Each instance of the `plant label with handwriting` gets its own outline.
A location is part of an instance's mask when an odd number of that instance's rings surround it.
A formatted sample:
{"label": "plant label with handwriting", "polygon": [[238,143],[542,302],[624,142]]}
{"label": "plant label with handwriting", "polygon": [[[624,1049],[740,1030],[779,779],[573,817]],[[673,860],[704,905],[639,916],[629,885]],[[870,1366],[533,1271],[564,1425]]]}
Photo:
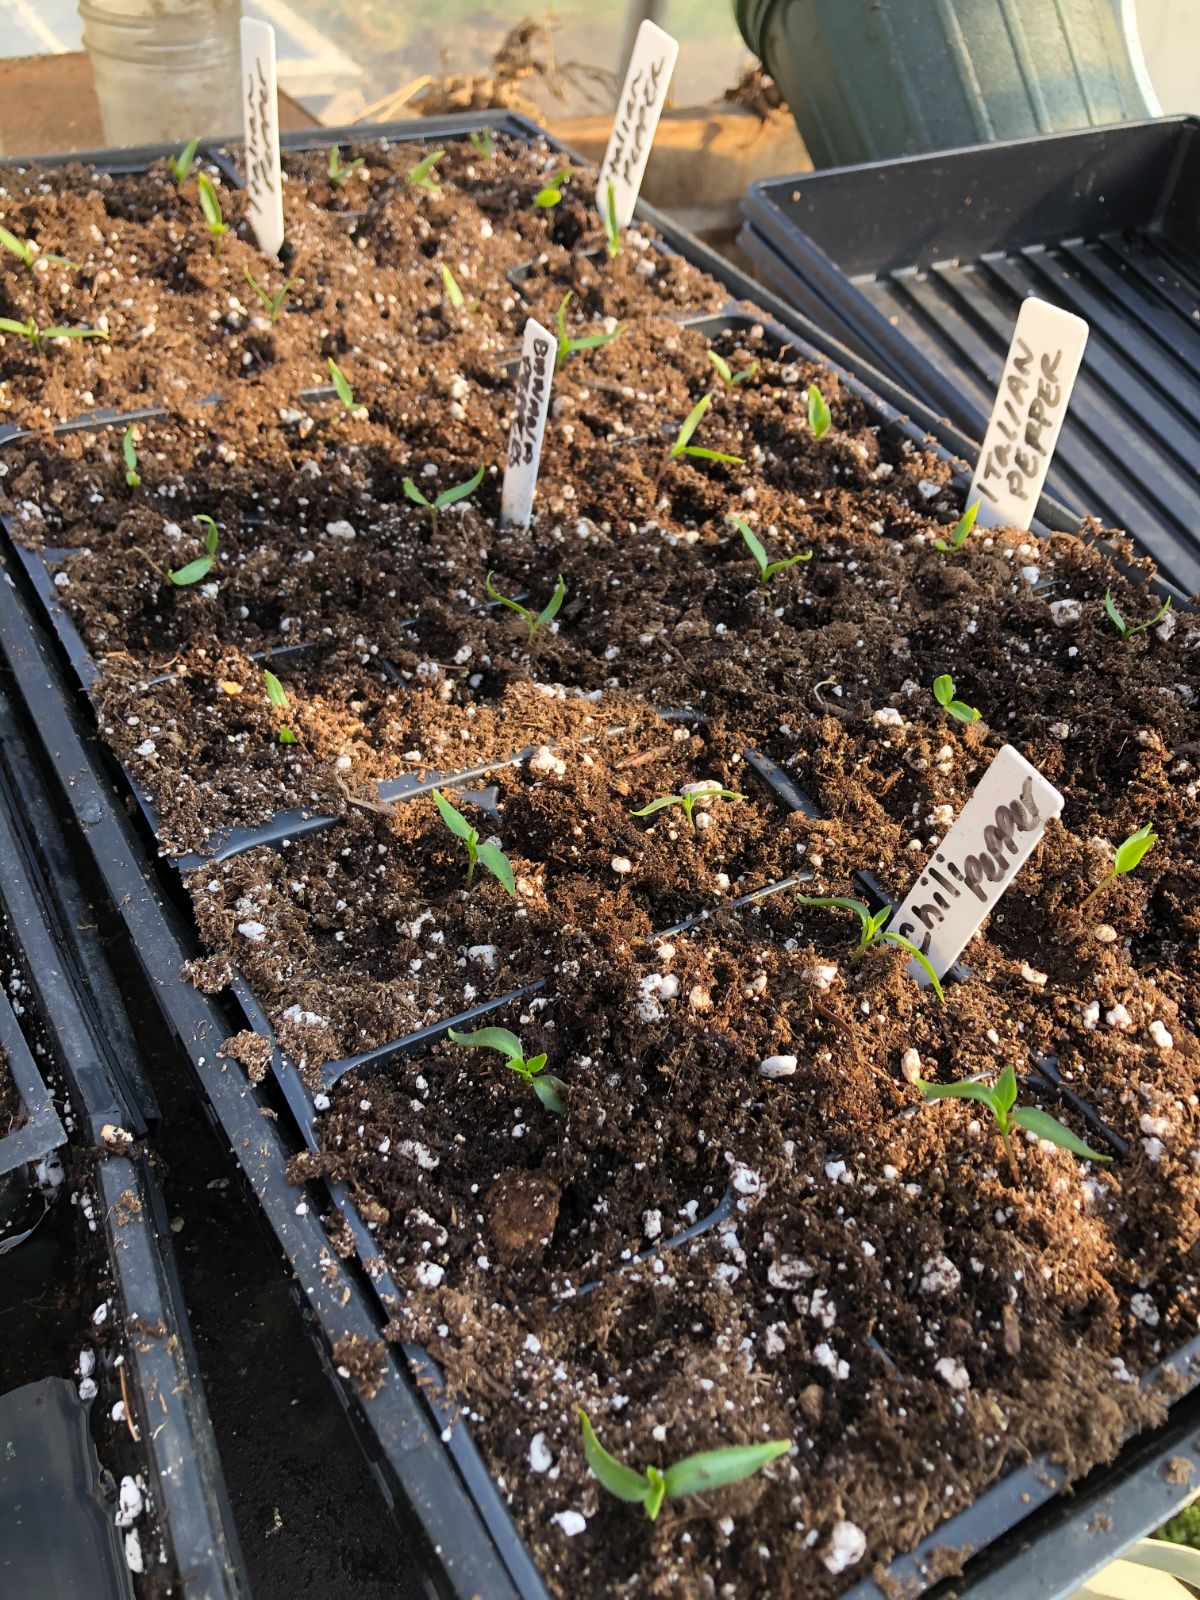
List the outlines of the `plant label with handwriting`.
{"label": "plant label with handwriting", "polygon": [[530,521],[549,406],[557,345],[555,338],[531,317],[526,323],[516,387],[514,416],[509,434],[506,467],[501,498],[501,520],[503,524],[527,527]]}
{"label": "plant label with handwriting", "polygon": [[277,254],[284,241],[284,226],[279,136],[275,30],[270,24],[245,16],[241,21],[241,56],[246,178],[248,197],[248,213],[259,248],[266,254]]}
{"label": "plant label with handwriting", "polygon": [[[888,926],[912,942],[925,955],[939,978],[952,966],[1042,838],[1048,820],[1061,814],[1064,798],[1013,746],[1001,748],[959,817]],[[916,982],[928,983],[928,974],[914,961],[909,970]]]}
{"label": "plant label with handwriting", "polygon": [[620,230],[630,226],[657,127],[664,106],[679,49],[676,39],[648,19],[639,27],[626,77],[620,95],[608,146],[600,167],[596,195],[597,207],[602,217],[608,218],[608,186],[613,185],[616,227]]}
{"label": "plant label with handwriting", "polygon": [[1043,488],[1087,342],[1089,326],[1082,318],[1031,296],[1022,305],[966,504],[979,500],[978,523],[983,526],[1011,526],[1026,529],[1030,526]]}

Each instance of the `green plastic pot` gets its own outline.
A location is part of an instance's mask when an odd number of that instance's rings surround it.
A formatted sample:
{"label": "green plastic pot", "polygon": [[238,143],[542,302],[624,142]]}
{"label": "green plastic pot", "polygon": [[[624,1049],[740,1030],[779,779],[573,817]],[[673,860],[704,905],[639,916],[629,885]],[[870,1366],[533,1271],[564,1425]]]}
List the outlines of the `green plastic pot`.
{"label": "green plastic pot", "polygon": [[815,166],[838,166],[1157,115],[1159,108],[1142,57],[1131,0],[736,0],[736,19],[744,40],[774,79],[789,106]]}

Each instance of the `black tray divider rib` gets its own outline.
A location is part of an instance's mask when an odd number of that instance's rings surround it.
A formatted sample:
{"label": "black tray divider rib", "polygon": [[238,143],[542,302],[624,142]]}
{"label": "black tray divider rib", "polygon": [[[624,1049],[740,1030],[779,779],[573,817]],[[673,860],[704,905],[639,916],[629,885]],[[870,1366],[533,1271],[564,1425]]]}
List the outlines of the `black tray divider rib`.
{"label": "black tray divider rib", "polygon": [[7,994],[0,990],[0,1046],[7,1059],[7,1067],[22,1105],[24,1117],[19,1126],[0,1139],[0,1180],[22,1168],[45,1159],[66,1142],[66,1134],[49,1090],[35,1062]]}
{"label": "black tray divider rib", "polygon": [[[0,584],[0,647],[17,675],[64,799],[89,834],[97,864],[135,955],[190,1063],[210,1115],[227,1136],[294,1270],[324,1337],[317,1344],[324,1356],[340,1330],[373,1337],[379,1320],[363,1297],[361,1270],[337,1261],[312,1207],[298,1208],[284,1173],[289,1143],[269,1116],[267,1099],[215,1059],[215,1047],[228,1028],[228,1016],[184,981],[179,970],[190,951],[190,935],[180,911],[145,871],[134,831],[89,757],[84,735],[26,600]],[[546,1591],[471,1437],[437,1399],[441,1378],[426,1351],[409,1348],[403,1352],[425,1398],[424,1404],[389,1351],[385,1387],[369,1398],[337,1385],[390,1504],[400,1501],[422,1531],[430,1592],[545,1600]],[[888,429],[950,460],[960,490],[968,481],[969,438],[944,418],[937,418],[882,371],[877,371],[644,202],[637,215],[658,229],[668,247],[725,284],[733,296],[725,313],[681,319],[708,332],[755,324],[805,359],[825,361]],[[1078,1536],[1083,1502],[1058,1496],[1061,1479],[1045,1462],[1012,1472],[888,1570],[908,1577],[914,1595],[935,1583],[926,1560],[950,1540],[965,1552],[991,1548],[980,1569],[995,1570],[1024,1542],[1018,1527],[1036,1505],[1048,1505],[1054,1529],[1065,1523]],[[524,139],[545,138],[544,130],[522,116],[465,114],[406,125],[354,127],[283,136],[285,150],[383,138],[402,143],[462,137],[485,126]],[[1064,1562],[1045,1538],[1037,1547],[1049,1571],[1058,1571],[1063,1595],[1121,1546],[1093,1521],[1085,1555],[1073,1547]],[[1151,1457],[1157,1477],[1138,1503],[1140,1516],[1151,1498],[1159,1508],[1137,1531],[1154,1525],[1187,1497],[1186,1483],[1164,1494],[1163,1447]],[[170,152],[157,149],[125,153],[114,167],[111,152],[64,158],[131,172]],[[378,1277],[373,1238],[349,1198],[334,1198]],[[1042,524],[1078,532],[1078,519],[1045,495],[1038,507]],[[1199,1339],[1163,1363],[1193,1383]],[[309,1095],[278,1049],[279,1085],[294,1110],[304,1102],[286,1089],[289,1078]],[[885,1590],[868,1578],[848,1592],[853,1600],[882,1600]],[[232,182],[240,181],[228,150],[207,151]],[[785,779],[794,810],[814,805],[793,783]],[[1103,1485],[1121,1473],[1123,1458],[1097,1475]],[[719,1219],[724,1201],[695,1227],[699,1233]],[[954,1583],[957,1595],[977,1593],[971,1578]],[[864,884],[881,905],[889,896],[865,877]],[[671,1248],[695,1236],[691,1229],[665,1243]],[[449,1449],[446,1459],[437,1450],[437,1429]],[[23,434],[0,428],[0,444]],[[316,389],[303,397],[322,399],[329,391]],[[525,989],[490,1006],[523,998]],[[1171,1412],[1182,1416],[1194,1395]]]}

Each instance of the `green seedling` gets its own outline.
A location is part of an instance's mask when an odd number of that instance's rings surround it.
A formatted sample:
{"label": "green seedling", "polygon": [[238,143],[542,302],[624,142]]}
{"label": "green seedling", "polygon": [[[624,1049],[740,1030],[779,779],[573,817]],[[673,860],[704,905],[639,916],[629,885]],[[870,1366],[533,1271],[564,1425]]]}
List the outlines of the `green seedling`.
{"label": "green seedling", "polygon": [[711,392],[704,395],[684,420],[674,441],[660,464],[653,486],[653,497],[657,499],[658,486],[667,467],[672,460],[685,457],[735,464],[744,464],[744,458],[711,450],[705,447],[695,446],[690,442],[712,402]]}
{"label": "green seedling", "polygon": [[863,902],[843,897],[814,897],[797,894],[796,899],[799,904],[820,908],[835,908],[853,912],[860,919],[860,940],[852,958],[856,961],[878,944],[890,944],[903,949],[923,968],[939,1000],[944,1004],[945,996],[941,983],[931,964],[922,951],[903,935],[885,927],[895,908],[887,905],[875,914]]}
{"label": "green seedling", "polygon": [[338,399],[346,413],[353,413],[356,404],[353,389],[343,373],[333,358],[328,358],[327,365],[331,381]]}
{"label": "green seedling", "polygon": [[533,203],[535,208],[551,208],[561,203],[563,196],[562,187],[573,174],[574,170],[571,166],[567,166],[552,177],[536,196]]}
{"label": "green seedling", "polygon": [[273,324],[277,322],[287,295],[293,290],[302,286],[304,280],[297,278],[289,278],[273,296],[258,283],[249,269],[244,267],[244,277],[256,296],[269,314],[270,320]]}
{"label": "green seedling", "polygon": [[1093,1149],[1055,1118],[1037,1107],[1015,1107],[1018,1091],[1016,1075],[1012,1066],[1006,1066],[1000,1074],[994,1088],[972,1081],[960,1081],[950,1084],[933,1084],[917,1079],[916,1086],[927,1102],[945,1099],[965,1099],[982,1103],[991,1111],[1003,1144],[1010,1172],[1015,1182],[1019,1178],[1011,1136],[1013,1127],[1022,1128],[1080,1157],[1105,1162],[1112,1158]]}
{"label": "green seedling", "polygon": [[795,565],[812,559],[813,552],[798,553],[788,558],[772,562],[768,561],[764,547],[746,521],[731,512],[726,519],[727,523],[737,529],[758,565],[761,585],[765,587],[776,574]]}
{"label": "green seedling", "polygon": [[47,339],[108,339],[108,333],[102,330],[83,327],[54,326],[40,330],[34,320],[30,318],[23,322],[0,316],[0,332],[14,334],[27,340],[32,347],[37,348]]}
{"label": "green seedling", "polygon": [[441,275],[446,295],[452,306],[458,309],[465,308],[465,298],[448,265],[442,264],[440,268]]}
{"label": "green seedling", "polygon": [[341,187],[347,182],[354,172],[365,165],[365,158],[357,158],[347,163],[342,162],[340,146],[334,142],[329,151],[327,171],[331,183],[336,187]]}
{"label": "green seedling", "polygon": [[697,805],[719,799],[734,801],[744,800],[746,796],[738,792],[727,790],[713,780],[686,785],[680,794],[673,794],[661,797],[651,802],[646,807],[630,812],[635,816],[641,817],[653,814],[673,806],[680,806],[690,827],[695,828],[694,811]]}
{"label": "green seedling", "polygon": [[122,438],[122,453],[125,466],[125,480],[128,486],[132,488],[140,487],[141,479],[137,470],[138,460],[135,440],[132,426],[125,428]]}
{"label": "green seedling", "polygon": [[564,1096],[567,1085],[559,1078],[544,1071],[548,1057],[544,1052],[526,1059],[521,1041],[506,1028],[488,1027],[470,1033],[461,1033],[451,1028],[446,1036],[455,1044],[467,1048],[484,1048],[496,1051],[505,1058],[504,1065],[519,1075],[534,1092],[547,1110],[557,1113],[565,1111]]}
{"label": "green seedling", "polygon": [[436,535],[438,512],[468,497],[480,486],[486,470],[482,465],[469,480],[446,489],[430,500],[411,478],[405,477],[402,485],[406,497],[411,501],[427,509],[430,514],[431,534]]}
{"label": "green seedling", "polygon": [[407,182],[414,186],[436,193],[440,191],[433,175],[435,166],[445,155],[445,148],[438,148],[421,159],[407,174]]}
{"label": "green seedling", "polygon": [[611,180],[607,186],[607,197],[603,220],[607,244],[607,253],[610,260],[619,254],[621,246],[620,231],[617,220],[615,189]]}
{"label": "green seedling", "polygon": [[814,440],[820,440],[828,431],[832,423],[831,412],[824,398],[816,384],[811,384],[808,390],[807,399],[807,411],[809,426]]}
{"label": "green seedling", "polygon": [[1158,840],[1158,836],[1148,823],[1126,838],[1116,850],[1113,864],[1107,876],[1086,897],[1079,907],[1081,911],[1097,895],[1119,877],[1133,871]]}
{"label": "green seedling", "polygon": [[935,678],[933,685],[933,693],[938,704],[953,718],[964,723],[970,723],[980,719],[980,712],[955,698],[955,686],[953,678],[946,673]]}
{"label": "green seedling", "polygon": [[190,174],[194,164],[200,141],[199,136],[191,140],[177,156],[169,156],[167,160],[169,168],[174,176],[177,186],[181,188]]}
{"label": "green seedling", "polygon": [[480,842],[479,833],[466,819],[435,787],[431,792],[442,820],[449,831],[464,843],[468,855],[467,890],[471,889],[477,862],[493,875],[510,896],[515,896],[515,881],[510,863],[499,846],[491,842]]}
{"label": "green seedling", "polygon": [[568,291],[560,303],[557,315],[557,334],[556,369],[572,356],[584,351],[601,347],[619,337],[624,331],[623,325],[611,331],[574,338],[567,335],[565,323],[567,307],[573,296],[573,291]]}
{"label": "green seedling", "polygon": [[494,136],[491,127],[486,127],[481,130],[471,132],[468,139],[482,160],[489,162],[493,159],[494,152]]}
{"label": "green seedling", "polygon": [[746,368],[734,373],[728,362],[715,350],[709,348],[707,355],[710,362],[726,386],[735,387],[749,380],[758,371],[758,363],[755,359]]}
{"label": "green seedling", "polygon": [[78,270],[77,265],[64,256],[42,251],[31,241],[21,239],[0,225],[0,245],[24,264],[27,268],[34,270],[40,261],[61,265],[71,270]]}
{"label": "green seedling", "polygon": [[527,622],[529,643],[532,643],[539,629],[553,620],[561,607],[565,594],[565,584],[560,573],[553,595],[541,612],[536,614],[531,609],[497,591],[492,582],[492,575],[488,573],[485,584],[485,590],[489,598],[518,613]]}
{"label": "green seedling", "polygon": [[677,1499],[729,1486],[752,1475],[791,1449],[791,1440],[775,1440],[756,1445],[728,1447],[691,1455],[662,1471],[651,1465],[637,1472],[617,1460],[600,1443],[585,1410],[578,1408],[585,1458],[594,1476],[610,1494],[628,1503],[641,1505],[648,1519],[655,1521],[665,1499]]}
{"label": "green seedling", "polygon": [[210,515],[201,514],[194,518],[206,528],[204,543],[205,554],[188,563],[178,570],[168,571],[167,576],[170,582],[177,587],[189,586],[205,578],[214,567],[219,539],[218,525]]}
{"label": "green seedling", "polygon": [[[262,669],[268,700],[271,706],[278,710],[286,710],[289,703],[288,696],[279,678],[268,669]],[[297,736],[285,725],[280,725],[278,737],[280,744],[294,744],[298,742]]]}
{"label": "green seedling", "polygon": [[1106,594],[1104,602],[1105,613],[1113,624],[1122,640],[1127,640],[1155,626],[1171,609],[1171,598],[1167,598],[1158,611],[1150,620],[1132,627],[1128,625],[1112,599],[1111,589]]}
{"label": "green seedling", "polygon": [[229,231],[229,226],[224,220],[220,202],[215,188],[207,174],[199,173],[197,180],[200,206],[206,228],[214,245],[214,249],[219,251],[222,236]]}
{"label": "green seedling", "polygon": [[948,540],[939,538],[934,541],[934,547],[942,553],[953,554],[960,550],[966,541],[975,524],[981,502],[977,500],[972,502],[952,530]]}

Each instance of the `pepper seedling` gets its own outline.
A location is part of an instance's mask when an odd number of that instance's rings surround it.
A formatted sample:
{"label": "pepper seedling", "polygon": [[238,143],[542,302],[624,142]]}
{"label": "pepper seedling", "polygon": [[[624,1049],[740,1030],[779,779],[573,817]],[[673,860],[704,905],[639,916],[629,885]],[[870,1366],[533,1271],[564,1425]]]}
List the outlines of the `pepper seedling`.
{"label": "pepper seedling", "polygon": [[132,488],[140,487],[141,479],[137,470],[138,460],[135,440],[132,425],[124,430],[122,437],[122,452],[125,468],[125,480],[128,486]]}
{"label": "pepper seedling", "polygon": [[615,259],[621,248],[620,231],[617,220],[615,189],[614,185],[610,180],[607,185],[607,195],[603,218],[603,222],[607,245],[607,253],[610,260]]}
{"label": "pepper seedling", "polygon": [[681,806],[689,826],[695,829],[694,811],[697,805],[706,805],[716,799],[739,801],[747,798],[744,794],[726,789],[716,780],[704,780],[683,786],[681,793],[663,796],[649,803],[646,807],[631,811],[632,815],[641,817],[653,814],[673,806]]}
{"label": "pepper seedling", "polygon": [[5,228],[0,225],[0,245],[24,264],[29,270],[35,270],[38,262],[43,261],[63,266],[71,270],[78,270],[77,265],[64,256],[43,251],[32,241],[22,240]]}
{"label": "pepper seedling", "polygon": [[521,1041],[507,1029],[496,1027],[487,1027],[470,1033],[461,1033],[452,1028],[448,1030],[447,1037],[456,1045],[468,1048],[484,1048],[496,1051],[504,1057],[504,1065],[519,1075],[534,1092],[544,1107],[552,1112],[561,1113],[565,1110],[563,1097],[567,1087],[563,1080],[544,1071],[548,1057],[544,1052],[526,1059]]}
{"label": "pepper seedling", "polygon": [[244,276],[251,289],[268,312],[272,324],[277,322],[287,295],[293,290],[302,286],[303,280],[299,278],[289,278],[273,296],[262,287],[254,277],[249,268],[244,267]]}
{"label": "pepper seedling", "polygon": [[177,587],[189,586],[205,578],[215,565],[219,536],[218,526],[212,516],[200,514],[194,518],[206,528],[204,542],[205,554],[188,563],[183,568],[167,572],[168,580]]}
{"label": "pepper seedling", "polygon": [[229,231],[229,225],[224,221],[222,209],[215,188],[206,173],[199,173],[197,180],[199,202],[206,228],[213,242],[215,250],[219,251],[222,236]]}
{"label": "pepper seedling", "polygon": [[948,540],[940,538],[934,540],[934,547],[942,553],[953,554],[962,548],[974,526],[982,501],[976,500],[970,504],[952,530]]}
{"label": "pepper seedling", "polygon": [[726,386],[735,387],[749,380],[758,370],[758,360],[752,360],[749,366],[734,373],[728,362],[715,350],[709,349],[706,356]]}
{"label": "pepper seedling", "polygon": [[335,361],[330,356],[327,360],[327,366],[333,387],[338,399],[346,413],[352,413],[355,408],[355,401],[354,392],[349,382]]}
{"label": "pepper seedling", "polygon": [[407,182],[416,187],[423,188],[433,193],[439,193],[440,189],[433,175],[434,169],[446,153],[444,148],[438,148],[421,159],[407,174]]}
{"label": "pepper seedling", "polygon": [[1019,1178],[1011,1136],[1013,1127],[1019,1127],[1080,1157],[1106,1162],[1112,1158],[1093,1149],[1059,1121],[1039,1108],[1029,1106],[1015,1107],[1018,1093],[1016,1074],[1012,1066],[1006,1066],[1000,1074],[994,1089],[975,1081],[960,1081],[949,1084],[932,1084],[920,1079],[915,1080],[916,1086],[926,1102],[948,1099],[964,1099],[983,1103],[992,1114],[1003,1144],[1011,1175],[1016,1182]]}
{"label": "pepper seedling", "polygon": [[195,137],[187,144],[177,156],[168,156],[167,163],[175,179],[177,187],[181,188],[186,181],[193,167],[200,141],[199,137]]}
{"label": "pepper seedling", "polygon": [[573,291],[567,291],[559,305],[557,316],[557,344],[555,364],[556,369],[572,356],[583,351],[601,347],[619,337],[624,332],[624,325],[619,326],[612,331],[573,338],[567,335],[565,323],[567,307],[573,296]]}
{"label": "pepper seedling", "polygon": [[347,182],[354,172],[365,165],[365,158],[358,158],[343,164],[339,145],[334,142],[329,151],[327,171],[331,183],[336,187],[341,187]]}
{"label": "pepper seedling", "polygon": [[885,927],[895,908],[886,905],[876,914],[863,902],[847,897],[814,897],[797,894],[796,899],[799,904],[820,908],[835,908],[853,912],[860,919],[860,939],[852,958],[856,961],[878,944],[890,944],[903,949],[924,969],[940,1002],[944,1003],[945,997],[941,983],[929,960],[920,949],[904,936]]}
{"label": "pepper seedling", "polygon": [[446,296],[452,306],[457,309],[466,309],[470,312],[478,311],[479,305],[478,299],[468,308],[465,297],[450,268],[446,264],[441,264],[440,271]]}
{"label": "pepper seedling", "polygon": [[536,196],[533,203],[534,207],[548,209],[560,204],[563,198],[562,187],[573,175],[574,171],[573,167],[567,166],[552,177]]}
{"label": "pepper seedling", "polygon": [[744,464],[744,458],[693,445],[690,442],[712,402],[711,392],[704,395],[691,411],[680,427],[677,436],[660,464],[653,486],[653,497],[657,498],[658,487],[666,468],[673,459],[687,457],[733,464]]}
{"label": "pepper seedling", "polygon": [[936,701],[952,718],[964,723],[970,723],[980,719],[981,713],[976,709],[955,698],[955,686],[953,678],[948,674],[941,674],[933,681],[933,692]]}
{"label": "pepper seedling", "polygon": [[1159,839],[1150,824],[1146,824],[1125,839],[1115,851],[1114,861],[1109,873],[1086,897],[1079,907],[1081,911],[1093,898],[1110,885],[1119,877],[1135,870],[1143,858]]}
{"label": "pepper seedling", "polygon": [[[268,669],[262,669],[268,700],[272,707],[279,710],[286,710],[289,703],[288,696],[279,678]],[[279,744],[294,744],[298,742],[296,735],[285,725],[281,725],[278,732]]]}
{"label": "pepper seedling", "polygon": [[791,1449],[791,1440],[772,1440],[756,1445],[727,1447],[688,1456],[662,1471],[652,1465],[638,1471],[623,1465],[600,1444],[585,1410],[578,1408],[585,1457],[592,1474],[611,1495],[628,1503],[641,1505],[649,1521],[656,1520],[665,1499],[677,1499],[731,1485],[753,1475]]}
{"label": "pepper seedling", "polygon": [[485,127],[484,129],[470,132],[469,137],[470,142],[483,161],[491,162],[494,152],[494,136],[491,127]]}
{"label": "pepper seedling", "polygon": [[109,336],[105,330],[82,327],[55,326],[39,330],[34,318],[30,318],[23,322],[0,316],[0,332],[14,334],[27,340],[32,347],[37,348],[47,339],[81,339],[98,338],[107,340]]}
{"label": "pepper seedling", "polygon": [[482,465],[469,480],[441,491],[433,500],[427,498],[412,478],[407,477],[403,479],[402,485],[405,496],[411,501],[429,510],[430,515],[431,535],[436,535],[438,512],[470,496],[481,485],[486,469]]}
{"label": "pepper seedling", "polygon": [[807,396],[807,413],[809,426],[814,440],[820,440],[828,431],[832,423],[832,418],[830,409],[816,383],[809,385]]}
{"label": "pepper seedling", "polygon": [[553,620],[561,607],[566,592],[563,578],[560,574],[552,597],[540,613],[535,614],[532,610],[517,601],[502,594],[494,588],[491,572],[485,580],[485,590],[489,598],[518,613],[527,622],[529,643],[532,643],[539,629]]}
{"label": "pepper seedling", "polygon": [[805,562],[812,559],[813,552],[798,553],[788,558],[769,563],[764,547],[746,521],[731,512],[725,520],[739,531],[748,549],[758,565],[761,585],[766,587],[774,576],[798,563]]}
{"label": "pepper seedling", "polygon": [[503,851],[493,842],[480,842],[479,833],[466,819],[435,787],[431,792],[441,818],[447,829],[464,843],[468,855],[467,890],[471,889],[477,863],[483,866],[495,877],[510,896],[515,896],[515,881],[511,866]]}
{"label": "pepper seedling", "polygon": [[1171,610],[1171,597],[1167,598],[1159,610],[1149,621],[1133,626],[1127,624],[1112,598],[1111,590],[1107,590],[1104,602],[1104,611],[1116,629],[1120,638],[1125,641],[1155,626]]}

